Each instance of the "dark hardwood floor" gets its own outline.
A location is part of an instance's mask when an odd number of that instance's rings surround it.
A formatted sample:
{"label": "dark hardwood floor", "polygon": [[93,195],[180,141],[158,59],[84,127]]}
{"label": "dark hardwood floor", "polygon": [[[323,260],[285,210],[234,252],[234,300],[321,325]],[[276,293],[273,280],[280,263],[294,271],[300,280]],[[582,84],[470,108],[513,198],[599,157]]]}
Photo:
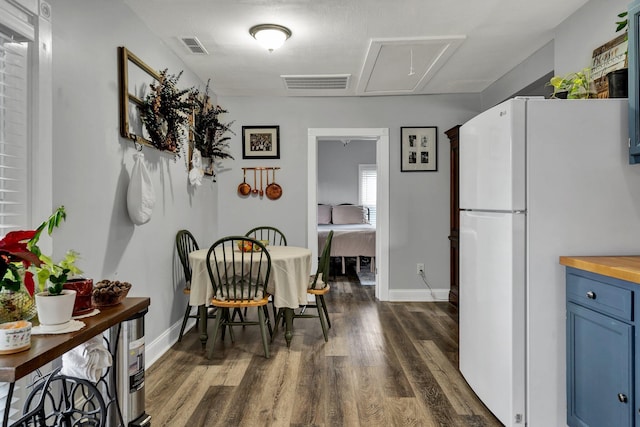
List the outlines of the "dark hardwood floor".
{"label": "dark hardwood floor", "polygon": [[[449,303],[393,303],[375,301],[373,286],[362,286],[353,273],[332,280],[327,303],[332,324],[328,343],[324,343],[319,319],[295,319],[292,346],[287,349],[282,328],[271,345],[271,358],[265,360],[258,327],[235,328],[235,344],[228,337],[216,343],[213,360],[207,360],[195,330],[190,331],[146,372],[146,410],[155,426],[444,426],[502,426],[476,397],[457,370],[457,310]],[[209,320],[209,331],[214,324]]]}

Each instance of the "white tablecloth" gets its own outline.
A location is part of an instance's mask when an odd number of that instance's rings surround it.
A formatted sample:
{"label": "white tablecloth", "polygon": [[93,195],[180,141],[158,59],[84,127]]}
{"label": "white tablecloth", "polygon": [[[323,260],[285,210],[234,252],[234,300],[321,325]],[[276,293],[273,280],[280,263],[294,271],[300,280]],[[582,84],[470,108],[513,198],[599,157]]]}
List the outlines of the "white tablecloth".
{"label": "white tablecloth", "polygon": [[[272,266],[270,278],[266,290],[273,295],[274,303],[277,308],[297,308],[301,305],[307,304],[307,290],[311,267],[311,249],[291,246],[269,246],[268,251],[271,257]],[[190,305],[194,306],[203,305],[208,305],[213,293],[206,265],[207,248],[189,253],[189,258],[192,269],[190,300]]]}

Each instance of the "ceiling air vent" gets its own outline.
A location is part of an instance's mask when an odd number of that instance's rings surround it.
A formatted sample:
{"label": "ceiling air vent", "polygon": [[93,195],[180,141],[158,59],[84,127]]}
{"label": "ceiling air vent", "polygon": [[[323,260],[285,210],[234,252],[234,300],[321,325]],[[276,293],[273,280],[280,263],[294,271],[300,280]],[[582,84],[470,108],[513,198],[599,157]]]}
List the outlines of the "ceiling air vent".
{"label": "ceiling air vent", "polygon": [[319,89],[323,90],[334,89],[346,89],[348,86],[350,74],[333,74],[331,75],[281,75],[287,89],[296,90],[310,90]]}
{"label": "ceiling air vent", "polygon": [[194,54],[208,54],[207,50],[204,47],[200,41],[195,37],[182,37],[181,40],[190,52]]}

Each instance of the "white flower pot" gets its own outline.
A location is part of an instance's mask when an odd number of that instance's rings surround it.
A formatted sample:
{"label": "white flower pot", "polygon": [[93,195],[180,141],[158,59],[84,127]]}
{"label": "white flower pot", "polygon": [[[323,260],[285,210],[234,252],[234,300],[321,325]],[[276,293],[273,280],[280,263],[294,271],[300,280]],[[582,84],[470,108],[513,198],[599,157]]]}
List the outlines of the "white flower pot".
{"label": "white flower pot", "polygon": [[75,290],[64,289],[60,295],[49,295],[48,291],[37,293],[35,296],[38,318],[41,325],[54,327],[56,326],[65,327],[67,323],[71,320],[76,294]]}

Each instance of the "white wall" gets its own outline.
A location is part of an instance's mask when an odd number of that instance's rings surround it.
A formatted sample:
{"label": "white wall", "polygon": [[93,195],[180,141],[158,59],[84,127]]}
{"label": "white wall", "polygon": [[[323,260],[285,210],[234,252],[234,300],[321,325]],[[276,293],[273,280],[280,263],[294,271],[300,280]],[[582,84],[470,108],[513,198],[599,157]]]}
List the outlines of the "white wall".
{"label": "white wall", "polygon": [[499,79],[482,92],[482,109],[483,111],[495,105],[512,96],[538,79],[548,73],[554,71],[554,42],[552,41],[541,48],[528,58]]}
{"label": "white wall", "polygon": [[376,145],[370,141],[351,141],[346,146],[340,141],[322,141],[318,146],[317,199],[319,203],[331,204],[350,203],[359,204],[359,164],[376,164]]}
{"label": "white wall", "polygon": [[[424,285],[415,274],[417,262],[425,263],[426,275],[434,289],[449,289],[449,144],[444,132],[453,126],[464,122],[478,113],[480,104],[478,95],[421,96],[326,98],[219,97],[219,103],[229,111],[230,118],[235,119],[234,130],[237,134],[230,143],[237,161],[229,163],[230,169],[219,175],[220,234],[242,233],[258,223],[271,224],[282,229],[291,245],[307,245],[307,229],[306,218],[307,200],[306,187],[307,133],[309,128],[346,128],[388,127],[390,132],[390,158],[377,160],[390,162],[390,251],[389,290],[424,290]],[[438,126],[438,172],[400,173],[400,126]],[[241,125],[280,125],[281,139],[281,158],[277,160],[242,160],[241,139]],[[254,197],[242,198],[237,195],[237,186],[242,180],[242,166],[281,166],[276,179],[283,188],[283,196],[276,201]]]}
{"label": "white wall", "polygon": [[[156,70],[167,68],[173,74],[186,70],[179,82],[186,87],[197,85],[204,86],[163,44],[156,39],[121,1],[53,0],[53,71],[54,95],[53,122],[54,206],[66,205],[68,215],[63,227],[54,233],[54,252],[59,256],[68,248],[77,249],[82,256],[79,266],[95,281],[105,278],[127,281],[133,284],[129,296],[151,296],[151,304],[146,323],[146,343],[162,350],[162,346],[168,344],[166,332],[181,319],[186,302],[181,283],[174,281],[174,239],[178,228],[190,228],[202,246],[210,244],[218,233],[217,185],[208,180],[203,186],[195,190],[188,185],[185,158],[177,158],[148,147],[143,150],[156,194],[156,205],[150,222],[141,226],[134,226],[127,215],[126,194],[135,151],[132,142],[119,136],[117,46],[125,46]],[[178,337],[174,329],[171,337]]]}

